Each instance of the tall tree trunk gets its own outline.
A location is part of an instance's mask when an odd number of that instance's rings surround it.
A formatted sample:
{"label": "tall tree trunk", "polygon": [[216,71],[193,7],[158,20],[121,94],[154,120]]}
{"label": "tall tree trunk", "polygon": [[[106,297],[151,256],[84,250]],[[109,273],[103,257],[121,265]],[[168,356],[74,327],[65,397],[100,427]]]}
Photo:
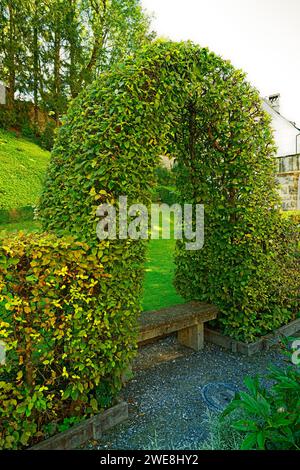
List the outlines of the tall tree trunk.
{"label": "tall tree trunk", "polygon": [[15,82],[16,78],[15,61],[15,21],[13,4],[11,1],[8,3],[9,19],[9,36],[8,59],[8,67],[9,71],[8,76],[8,92],[7,96],[8,100],[8,106],[11,110],[14,106],[15,94]]}
{"label": "tall tree trunk", "polygon": [[92,22],[91,29],[93,32],[93,46],[90,57],[88,62],[82,69],[79,75],[78,85],[77,88],[80,89],[84,83],[88,83],[92,80],[93,70],[96,66],[98,57],[100,52],[104,45],[107,32],[106,29],[105,24],[107,20],[108,10],[107,0],[100,0],[100,3],[96,1],[91,1],[91,9],[93,13],[94,20]]}
{"label": "tall tree trunk", "polygon": [[74,0],[70,0],[70,23],[69,38],[70,62],[69,69],[70,79],[69,77],[70,82],[69,83],[71,95],[72,99],[76,97],[78,93],[77,86],[76,81],[77,83],[77,71],[76,67],[77,57],[76,51],[77,41],[77,30],[75,21],[76,12],[75,14],[76,4]]}
{"label": "tall tree trunk", "polygon": [[34,20],[33,43],[33,83],[34,105],[34,120],[35,126],[38,126],[38,99],[39,77],[39,57],[38,34],[38,0],[35,0],[34,8],[35,8],[34,16]]}

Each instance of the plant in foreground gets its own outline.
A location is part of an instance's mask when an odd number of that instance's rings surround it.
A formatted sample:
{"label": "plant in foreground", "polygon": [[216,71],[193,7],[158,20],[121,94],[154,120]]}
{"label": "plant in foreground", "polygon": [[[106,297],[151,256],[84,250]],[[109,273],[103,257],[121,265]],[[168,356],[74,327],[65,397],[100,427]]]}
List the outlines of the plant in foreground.
{"label": "plant in foreground", "polygon": [[247,388],[248,392],[239,392],[234,399],[222,414],[221,422],[233,412],[238,410],[243,413],[243,418],[234,421],[231,425],[232,428],[243,433],[244,438],[240,448],[244,450],[256,449],[261,450],[290,450],[295,449],[300,450],[300,370],[299,366],[290,366],[284,369],[273,366],[270,366],[270,371],[269,378],[274,381],[272,386],[268,389],[264,388],[259,382],[258,378],[254,378],[247,377],[244,382]]}
{"label": "plant in foreground", "polygon": [[241,418],[240,412],[238,411],[229,416],[227,416],[220,420],[220,414],[215,412],[208,411],[204,422],[209,432],[209,435],[205,441],[200,446],[200,450],[239,450],[243,439],[243,434],[232,426],[234,420]]}

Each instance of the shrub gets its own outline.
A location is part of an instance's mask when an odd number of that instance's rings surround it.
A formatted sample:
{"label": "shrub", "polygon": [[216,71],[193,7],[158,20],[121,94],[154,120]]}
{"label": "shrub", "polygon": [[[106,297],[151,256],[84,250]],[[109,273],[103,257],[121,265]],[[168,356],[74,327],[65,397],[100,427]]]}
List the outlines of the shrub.
{"label": "shrub", "polygon": [[25,207],[20,207],[16,209],[0,209],[0,225],[3,224],[7,224],[13,222],[17,222],[33,220],[34,218],[34,207],[32,206],[23,206]]}
{"label": "shrub", "polygon": [[39,138],[39,142],[42,147],[47,150],[51,151],[53,147],[54,143],[56,127],[55,123],[51,121],[48,121],[45,126],[44,130],[41,133]]}
{"label": "shrub", "polygon": [[13,108],[10,108],[6,105],[0,105],[0,127],[7,129],[13,128],[21,130],[23,127],[29,131],[30,125],[29,115],[30,103],[28,102],[15,100]]}
{"label": "shrub", "polygon": [[10,110],[4,105],[0,105],[0,127],[6,129],[11,128],[9,127],[14,127],[16,123],[16,119],[15,112],[11,110]]}
{"label": "shrub", "polygon": [[0,241],[0,338],[6,345],[6,364],[0,366],[0,448],[15,449],[32,444],[44,438],[51,428],[53,432],[74,418],[95,413],[101,408],[109,405],[121,386],[121,373],[133,356],[136,313],[122,310],[120,305],[109,298],[110,280],[104,270],[106,244],[101,244],[103,264],[100,256],[96,257],[88,246],[71,238],[59,239],[53,235],[42,234],[21,235]]}
{"label": "shrub", "polygon": [[178,199],[178,195],[175,187],[170,187],[159,185],[155,187],[155,188],[152,195],[152,202],[159,202],[167,204],[171,206],[172,205],[176,203]]}
{"label": "shrub", "polygon": [[269,378],[274,381],[273,386],[269,389],[264,388],[259,382],[258,378],[254,379],[249,377],[245,379],[245,384],[249,392],[240,392],[230,404],[223,414],[223,417],[229,416],[232,412],[237,410],[243,417],[231,423],[232,428],[243,434],[243,441],[241,444],[241,450],[257,449],[264,450],[283,450],[300,449],[300,408],[299,404],[300,396],[300,368],[290,366],[284,369],[273,367],[269,368],[271,372]]}
{"label": "shrub", "polygon": [[39,132],[37,127],[29,120],[22,126],[21,131],[22,136],[36,143],[38,143],[38,138],[37,140],[38,132]]}
{"label": "shrub", "polygon": [[282,216],[284,219],[288,219],[293,221],[293,222],[299,226],[300,226],[300,210],[295,210],[293,211],[286,211],[282,212]]}
{"label": "shrub", "polygon": [[[289,321],[295,314],[290,304],[296,302],[285,281],[285,274],[290,271],[292,262],[289,247],[294,254],[294,240],[288,241],[278,208],[280,203],[275,184],[275,148],[269,116],[263,110],[259,93],[245,80],[245,74],[208,50],[189,43],[176,43],[160,41],[143,48],[138,54],[104,74],[72,102],[55,144],[40,207],[44,228],[61,234],[70,233],[96,246],[95,228],[97,223],[96,208],[101,203],[116,203],[119,196],[128,196],[128,203],[149,203],[156,180],[155,172],[160,155],[175,155],[178,203],[205,204],[205,245],[203,251],[187,252],[183,243],[178,243],[176,259],[176,287],[183,298],[210,301],[220,308],[219,326],[228,334],[238,339],[249,340]],[[141,289],[141,273],[144,262],[142,242],[128,243],[121,239],[110,243],[108,271],[112,276],[112,287],[119,283],[136,307]],[[295,286],[299,288],[300,276],[295,276]],[[110,294],[115,298],[116,294],[113,287]],[[298,274],[294,265],[293,274]]]}
{"label": "shrub", "polygon": [[162,166],[158,166],[155,171],[155,175],[157,180],[158,185],[163,186],[175,186],[175,177],[174,172],[172,169],[170,170]]}
{"label": "shrub", "polygon": [[159,202],[167,204],[172,205],[177,202],[178,196],[176,191],[175,182],[175,173],[173,169],[169,170],[166,167],[158,166],[155,171],[156,184],[153,189],[151,199],[155,203]]}

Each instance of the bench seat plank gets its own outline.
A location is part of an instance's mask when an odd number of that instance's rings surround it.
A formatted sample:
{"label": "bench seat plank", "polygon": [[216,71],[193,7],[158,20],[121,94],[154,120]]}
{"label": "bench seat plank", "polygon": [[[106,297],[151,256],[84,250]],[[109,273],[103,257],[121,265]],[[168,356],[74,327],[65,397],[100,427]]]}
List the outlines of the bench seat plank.
{"label": "bench seat plank", "polygon": [[197,301],[193,301],[188,303],[165,308],[158,311],[150,311],[142,313],[139,320],[139,335],[138,342],[143,342],[153,338],[160,337],[178,331],[178,338],[181,343],[194,349],[199,351],[203,346],[203,323],[215,319],[218,313],[218,308],[212,305]]}

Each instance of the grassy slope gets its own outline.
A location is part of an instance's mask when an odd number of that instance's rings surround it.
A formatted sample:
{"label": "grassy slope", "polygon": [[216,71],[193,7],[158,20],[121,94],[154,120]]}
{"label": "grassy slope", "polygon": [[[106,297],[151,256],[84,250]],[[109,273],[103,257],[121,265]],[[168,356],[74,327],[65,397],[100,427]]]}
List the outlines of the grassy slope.
{"label": "grassy slope", "polygon": [[21,207],[29,205],[33,205],[37,202],[41,189],[44,176],[49,160],[50,154],[37,145],[26,139],[21,137],[17,137],[15,133],[5,131],[0,129],[0,209],[8,209]]}

